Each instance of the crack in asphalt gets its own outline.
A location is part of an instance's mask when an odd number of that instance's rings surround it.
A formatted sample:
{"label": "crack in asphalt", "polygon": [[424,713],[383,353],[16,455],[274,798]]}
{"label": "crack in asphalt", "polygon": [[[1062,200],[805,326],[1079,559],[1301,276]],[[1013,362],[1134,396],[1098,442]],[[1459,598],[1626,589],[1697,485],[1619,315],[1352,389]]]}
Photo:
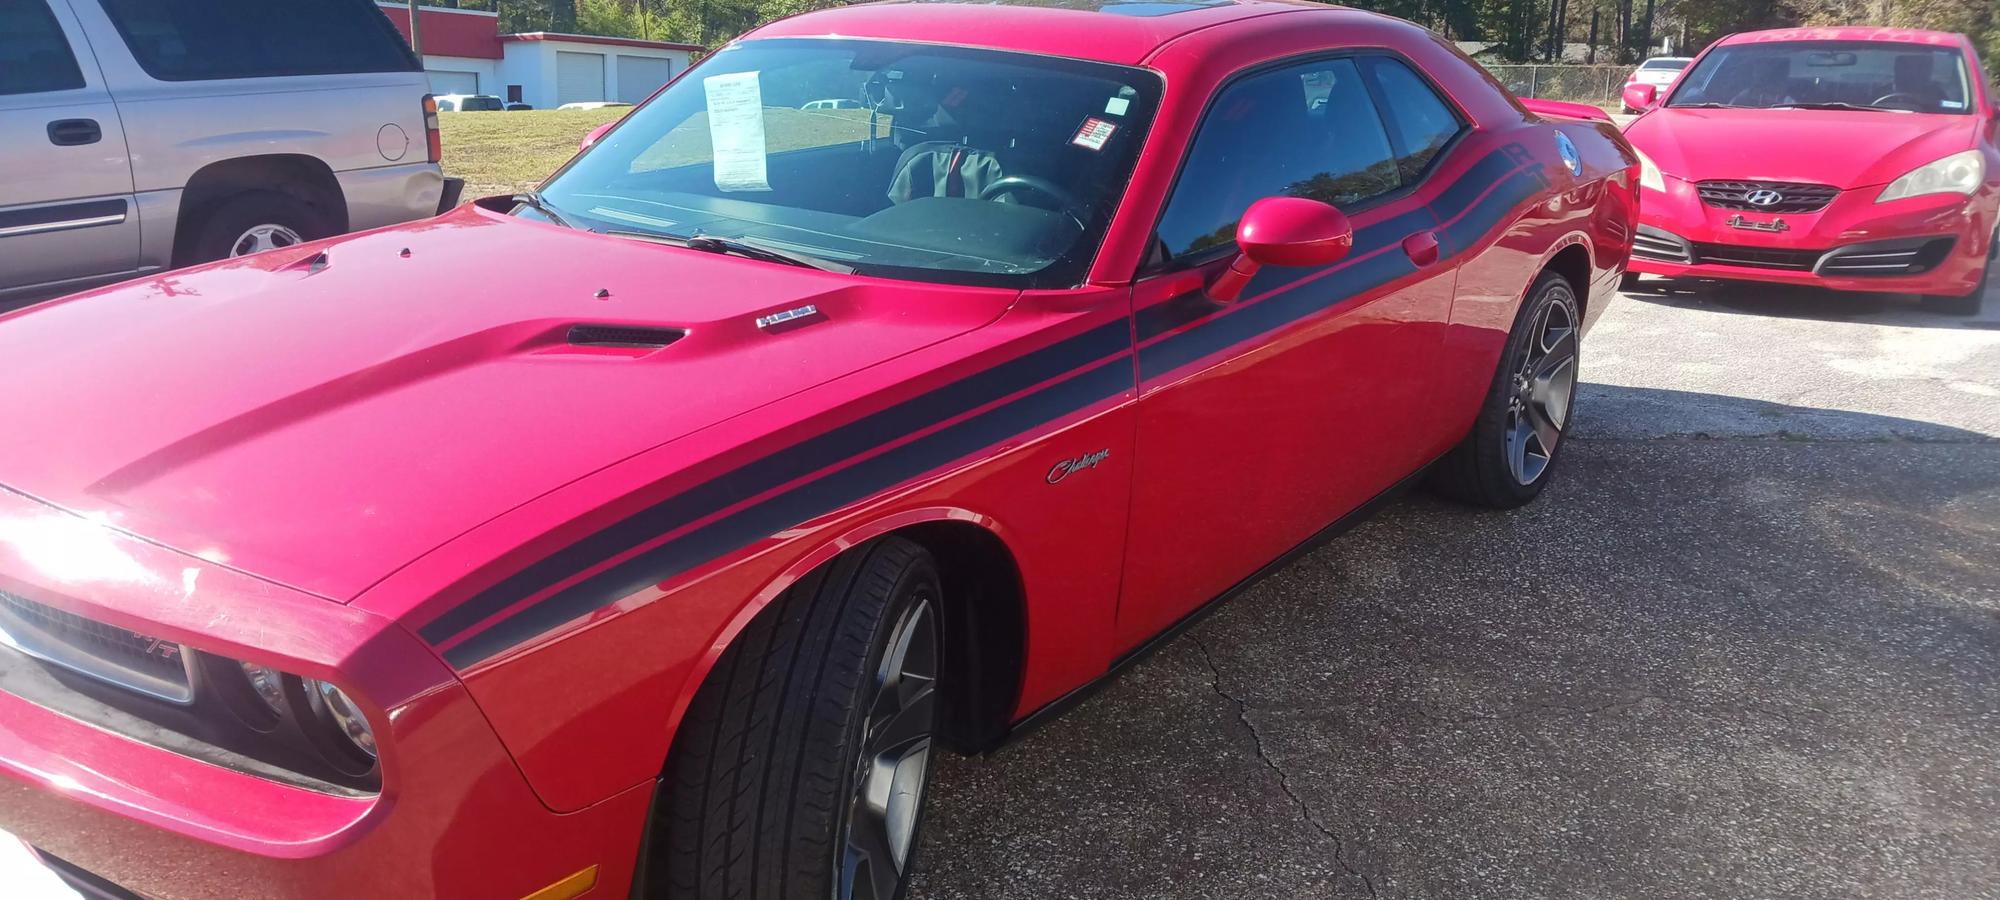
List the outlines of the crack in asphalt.
{"label": "crack in asphalt", "polygon": [[1370,898],[1378,898],[1374,877],[1355,866],[1347,857],[1346,842],[1314,814],[1308,804],[1292,787],[1288,772],[1266,753],[1262,732],[1248,716],[1249,706],[1247,702],[1232,695],[1223,688],[1221,675],[1205,643],[1196,634],[1187,634],[1187,638],[1196,648],[1210,675],[1210,686],[1216,695],[1234,705],[1238,721],[1242,723],[1252,738],[1254,751],[1259,761],[1278,778],[1279,787],[1298,811],[1300,819],[1333,844],[1335,861],[1346,874],[1359,880]]}

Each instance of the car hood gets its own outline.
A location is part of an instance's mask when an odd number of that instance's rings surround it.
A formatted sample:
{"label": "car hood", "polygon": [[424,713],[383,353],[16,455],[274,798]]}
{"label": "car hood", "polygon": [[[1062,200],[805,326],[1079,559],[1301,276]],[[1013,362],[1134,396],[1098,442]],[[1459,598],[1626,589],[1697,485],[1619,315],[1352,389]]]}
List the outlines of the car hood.
{"label": "car hood", "polygon": [[1978,118],[1970,115],[1940,115],[1831,110],[1757,110],[1662,108],[1644,114],[1627,129],[1627,138],[1665,173],[1687,180],[1735,179],[1810,182],[1848,189],[1886,183],[1918,166],[1974,146]]}
{"label": "car hood", "polygon": [[[992,322],[1019,293],[851,277],[558,228],[466,207],[443,218],[127,283],[0,316],[0,352],[6,385],[0,404],[0,484],[166,545],[331,599],[347,601],[396,567],[502,512],[607,465],[795,392]],[[665,348],[625,346],[646,334],[575,334],[580,325],[683,332]],[[808,305],[818,313],[763,329],[757,317]]]}

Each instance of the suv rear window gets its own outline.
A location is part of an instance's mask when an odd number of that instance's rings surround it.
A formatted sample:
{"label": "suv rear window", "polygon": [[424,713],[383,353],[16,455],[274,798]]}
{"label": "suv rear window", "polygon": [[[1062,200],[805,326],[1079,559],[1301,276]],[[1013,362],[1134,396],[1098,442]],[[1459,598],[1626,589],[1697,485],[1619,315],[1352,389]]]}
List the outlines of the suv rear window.
{"label": "suv rear window", "polygon": [[155,79],[173,81],[418,70],[418,65],[392,24],[370,0],[202,0],[198,2],[163,2],[159,0],[102,0],[105,9],[140,65]]}

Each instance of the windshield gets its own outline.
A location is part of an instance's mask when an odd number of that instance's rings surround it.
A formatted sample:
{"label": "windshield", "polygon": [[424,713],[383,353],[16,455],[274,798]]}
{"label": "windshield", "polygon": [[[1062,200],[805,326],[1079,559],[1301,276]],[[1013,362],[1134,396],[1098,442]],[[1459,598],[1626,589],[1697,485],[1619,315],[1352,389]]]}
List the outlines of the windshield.
{"label": "windshield", "polygon": [[473,96],[467,97],[460,101],[460,109],[466,111],[498,111],[503,109],[504,104],[498,97],[488,96]]}
{"label": "windshield", "polygon": [[1958,49],[1900,43],[1861,41],[1799,41],[1724,45],[1709,53],[1694,70],[1683,77],[1668,106],[1681,107],[1708,105],[1750,108],[1808,107],[1827,108],[1857,108],[1926,113],[1968,114],[1971,95],[1963,55]]}
{"label": "windshield", "polygon": [[860,273],[943,282],[1055,288],[1080,283],[1129,176],[1159,95],[1159,78],[1144,70],[1024,54],[925,45],[832,39],[750,41],[719,52],[642,108],[547,183],[538,200],[575,228],[672,238],[720,238],[849,267]]}

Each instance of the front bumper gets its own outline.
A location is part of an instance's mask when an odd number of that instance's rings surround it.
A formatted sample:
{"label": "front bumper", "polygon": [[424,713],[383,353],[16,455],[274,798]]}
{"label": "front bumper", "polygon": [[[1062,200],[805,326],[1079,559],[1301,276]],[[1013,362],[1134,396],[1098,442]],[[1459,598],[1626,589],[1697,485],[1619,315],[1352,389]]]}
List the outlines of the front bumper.
{"label": "front bumper", "polygon": [[1993,226],[1990,198],[1937,195],[1876,204],[1880,185],[1843,191],[1820,211],[1776,214],[1719,208],[1703,203],[1694,183],[1666,176],[1667,191],[1644,190],[1640,206],[1640,228],[1629,266],[1631,272],[1673,277],[1720,279],[1809,286],[1836,290],[1961,296],[1976,288],[1985,269]]}
{"label": "front bumper", "polygon": [[132,538],[0,489],[0,585],[119,628],[340,683],[366,708],[382,747],[379,791],[316,789],[171,749],[162,735],[89,723],[27,698],[19,670],[0,694],[0,830],[123,891],[159,898],[282,897],[522,897],[586,871],[614,892],[630,881],[651,797],[641,786],[574,813],[557,815],[540,802],[466,691],[416,638],[391,622]]}

